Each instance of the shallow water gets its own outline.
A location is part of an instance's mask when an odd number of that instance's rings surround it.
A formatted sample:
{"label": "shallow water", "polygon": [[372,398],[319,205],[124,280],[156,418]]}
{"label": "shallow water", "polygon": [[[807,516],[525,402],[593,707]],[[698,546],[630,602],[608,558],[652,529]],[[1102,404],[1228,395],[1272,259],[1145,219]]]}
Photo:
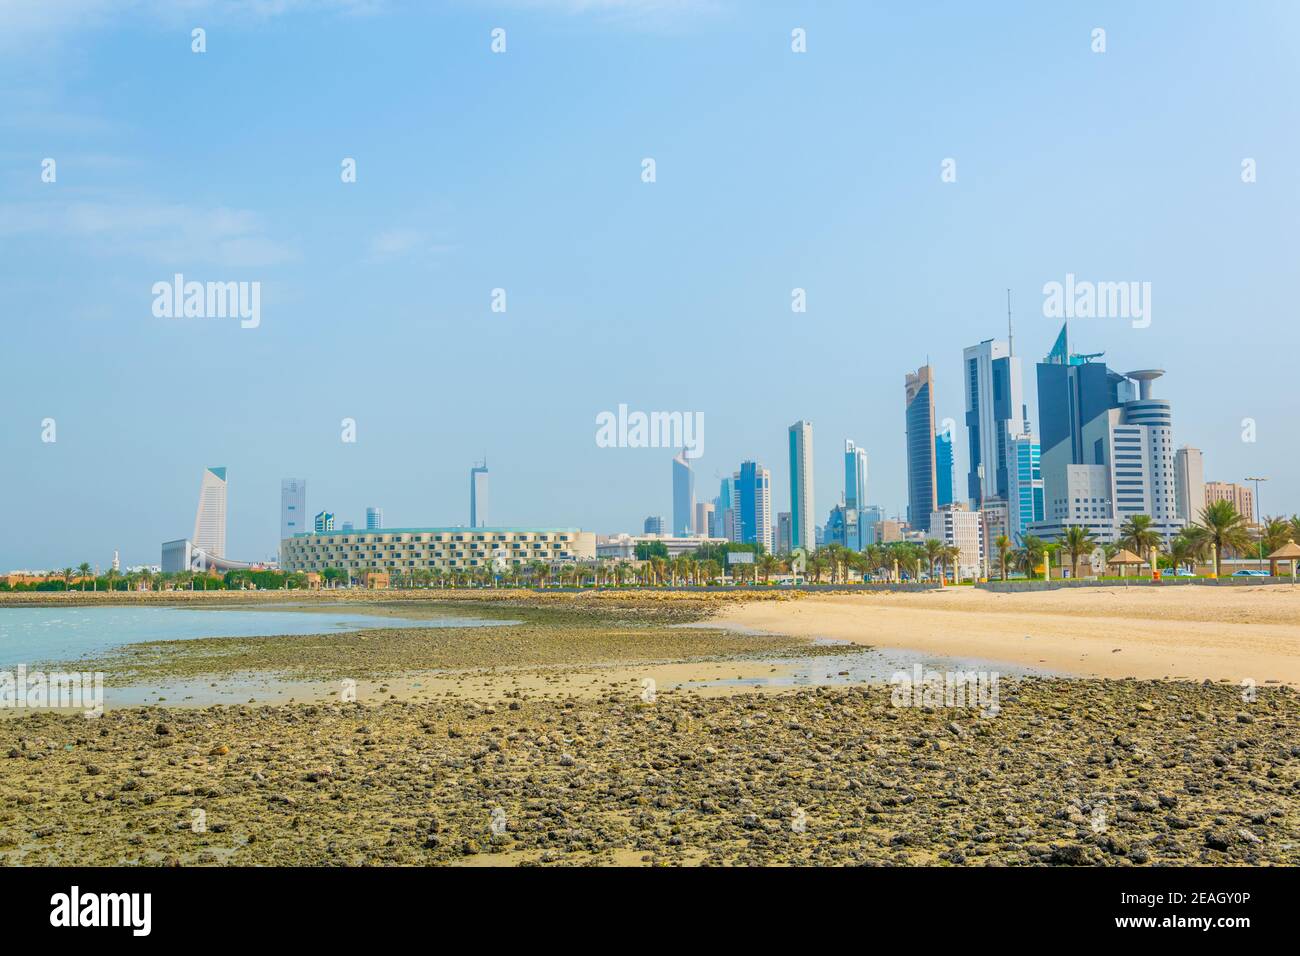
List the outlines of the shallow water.
{"label": "shallow water", "polygon": [[[900,672],[913,679],[918,664],[924,674],[928,672],[948,673],[973,671],[1001,677],[1042,676],[1061,676],[1051,671],[1002,661],[936,655],[907,650],[875,648],[844,655],[776,658],[760,661],[774,669],[771,675],[682,682],[681,688],[831,686],[855,684],[888,684]],[[813,642],[820,645],[849,644],[850,642],[821,638]]]}
{"label": "shallow water", "polygon": [[160,640],[185,640],[212,637],[240,637],[298,635],[380,628],[459,627],[502,625],[510,622],[463,617],[413,619],[342,612],[286,612],[271,610],[209,609],[142,607],[87,607],[79,608],[0,608],[0,669],[39,662],[71,661],[88,656],[96,656],[121,645]]}

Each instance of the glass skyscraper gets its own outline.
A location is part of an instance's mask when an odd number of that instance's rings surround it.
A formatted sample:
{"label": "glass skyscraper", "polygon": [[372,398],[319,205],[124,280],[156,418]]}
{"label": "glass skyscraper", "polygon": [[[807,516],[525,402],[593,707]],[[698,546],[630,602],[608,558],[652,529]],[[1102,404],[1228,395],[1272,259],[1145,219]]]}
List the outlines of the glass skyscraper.
{"label": "glass skyscraper", "polygon": [[924,365],[914,373],[907,373],[905,379],[905,407],[908,495],[907,521],[914,530],[928,530],[930,514],[937,510],[936,489],[936,455],[934,413],[933,371],[931,365]]}
{"label": "glass skyscraper", "polygon": [[771,480],[769,471],[757,462],[744,461],[734,478],[736,503],[738,540],[743,543],[759,543],[768,551],[773,550],[771,510]]}
{"label": "glass skyscraper", "polygon": [[789,449],[791,504],[791,525],[792,548],[802,547],[811,550],[815,548],[815,528],[813,478],[813,444],[812,423],[801,419],[789,427]]}
{"label": "glass skyscraper", "polygon": [[1008,499],[1010,483],[1009,441],[1027,431],[1019,358],[1011,354],[1009,342],[990,339],[964,350],[966,422],[969,440],[969,466],[967,494],[973,508],[992,498]]}
{"label": "glass skyscraper", "polygon": [[1040,464],[1040,445],[1032,435],[1023,435],[1011,440],[1011,457],[1012,463],[1008,503],[1009,536],[1016,542],[1022,539],[1031,523],[1043,520],[1044,512],[1043,483]]}
{"label": "glass skyscraper", "polygon": [[939,506],[952,503],[954,494],[953,486],[954,482],[954,467],[953,444],[951,435],[942,433],[936,436],[935,445],[936,477],[936,499]]}

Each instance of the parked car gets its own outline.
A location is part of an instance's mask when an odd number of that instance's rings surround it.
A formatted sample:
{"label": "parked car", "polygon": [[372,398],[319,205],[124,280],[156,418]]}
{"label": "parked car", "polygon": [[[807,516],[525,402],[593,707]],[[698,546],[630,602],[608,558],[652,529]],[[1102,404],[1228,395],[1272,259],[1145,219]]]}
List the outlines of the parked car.
{"label": "parked car", "polygon": [[1246,569],[1240,569],[1232,573],[1232,577],[1266,577],[1270,576],[1268,572],[1262,570]]}

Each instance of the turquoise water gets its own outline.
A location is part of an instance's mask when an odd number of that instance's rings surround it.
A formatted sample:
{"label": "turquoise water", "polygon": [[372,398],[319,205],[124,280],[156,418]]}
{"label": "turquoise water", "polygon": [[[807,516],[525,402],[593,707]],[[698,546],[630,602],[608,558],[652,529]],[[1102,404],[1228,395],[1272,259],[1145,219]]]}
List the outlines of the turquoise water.
{"label": "turquoise water", "polygon": [[148,607],[88,607],[80,608],[0,608],[0,668],[51,661],[70,661],[87,656],[97,656],[120,645],[158,640],[183,640],[207,637],[237,637],[312,634],[373,628],[489,626],[511,622],[454,617],[425,619],[409,619],[341,612],[294,612],[259,610],[212,610]]}

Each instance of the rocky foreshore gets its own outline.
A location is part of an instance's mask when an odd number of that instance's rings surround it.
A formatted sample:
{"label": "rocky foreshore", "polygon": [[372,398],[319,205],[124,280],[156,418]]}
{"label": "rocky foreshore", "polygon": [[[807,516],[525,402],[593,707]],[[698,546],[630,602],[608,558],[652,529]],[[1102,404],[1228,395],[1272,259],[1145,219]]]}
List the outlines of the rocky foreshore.
{"label": "rocky foreshore", "polygon": [[985,718],[970,709],[895,707],[888,687],[826,688],[708,698],[662,692],[648,701],[620,689],[596,698],[558,701],[517,697],[497,706],[457,701],[118,710],[97,719],[41,713],[0,721],[0,859],[9,864],[201,864],[418,865],[463,863],[596,864],[1025,865],[1300,864],[1300,701],[1290,689],[1261,689],[1253,701],[1233,684],[1027,679],[1002,683],[998,716]]}

